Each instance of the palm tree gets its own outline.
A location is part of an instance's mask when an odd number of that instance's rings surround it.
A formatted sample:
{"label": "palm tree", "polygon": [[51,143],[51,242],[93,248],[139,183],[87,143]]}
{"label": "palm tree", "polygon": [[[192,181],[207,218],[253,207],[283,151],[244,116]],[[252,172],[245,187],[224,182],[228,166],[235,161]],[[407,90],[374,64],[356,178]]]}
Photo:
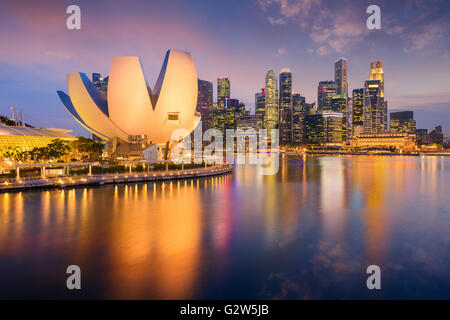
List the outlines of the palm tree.
{"label": "palm tree", "polygon": [[94,159],[98,159],[104,148],[104,146],[102,142],[95,141],[95,140],[83,137],[78,137],[78,139],[73,143],[73,147],[77,152],[82,153],[87,153],[90,161]]}
{"label": "palm tree", "polygon": [[7,149],[4,148],[0,149],[0,174],[3,174],[3,165],[4,159],[6,156],[5,157],[6,150]]}
{"label": "palm tree", "polygon": [[1,167],[0,172],[3,173],[3,162],[5,158],[8,159],[13,162],[14,165],[23,158],[24,154],[18,147],[10,147],[6,148],[3,148],[0,153]]}
{"label": "palm tree", "polygon": [[97,141],[92,140],[88,143],[87,148],[88,153],[89,151],[89,157],[91,162],[93,159],[98,160],[99,157],[103,150],[104,146],[102,143]]}

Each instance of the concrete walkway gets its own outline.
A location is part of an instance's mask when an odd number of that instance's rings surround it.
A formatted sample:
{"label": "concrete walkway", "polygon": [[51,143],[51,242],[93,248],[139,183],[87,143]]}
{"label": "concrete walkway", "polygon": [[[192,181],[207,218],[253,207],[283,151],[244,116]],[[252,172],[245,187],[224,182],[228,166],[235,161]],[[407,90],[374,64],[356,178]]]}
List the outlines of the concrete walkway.
{"label": "concrete walkway", "polygon": [[219,175],[232,172],[233,165],[215,165],[210,167],[184,170],[160,171],[136,173],[105,174],[93,175],[47,178],[34,178],[10,179],[0,182],[0,192],[6,192],[21,191],[38,188],[62,188],[78,186],[95,185],[111,184],[135,182],[156,181],[164,181],[171,180],[188,179]]}

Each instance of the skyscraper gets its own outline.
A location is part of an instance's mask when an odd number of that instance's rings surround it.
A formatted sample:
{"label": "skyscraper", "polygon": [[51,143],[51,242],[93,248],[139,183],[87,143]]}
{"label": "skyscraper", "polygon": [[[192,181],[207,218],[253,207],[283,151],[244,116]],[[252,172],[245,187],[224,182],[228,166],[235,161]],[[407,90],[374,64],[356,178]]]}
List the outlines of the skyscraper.
{"label": "skyscraper", "polygon": [[381,84],[380,80],[366,80],[364,88],[364,98],[363,117],[363,121],[364,133],[368,134],[381,133],[385,131],[384,120],[385,122],[385,106],[384,100],[381,96]]}
{"label": "skyscraper", "polygon": [[266,129],[273,129],[277,128],[279,119],[278,94],[277,83],[277,79],[276,75],[273,70],[269,70],[266,75],[265,84],[265,94],[266,92],[265,101],[265,118],[264,125]]}
{"label": "skyscraper", "polygon": [[255,114],[262,117],[264,120],[265,108],[265,90],[264,88],[261,90],[262,91],[255,94]]}
{"label": "skyscraper", "polygon": [[[333,113],[340,113],[341,115],[341,127],[342,141],[346,141],[347,137],[347,98],[346,96],[343,92],[342,94],[338,94],[332,97],[331,103],[331,112]],[[324,120],[324,130],[325,128],[325,118]],[[324,111],[324,113],[326,112],[330,112],[330,111]],[[336,122],[338,121],[333,121]]]}
{"label": "skyscraper", "polygon": [[226,105],[221,104],[217,104],[212,110],[212,128],[220,130],[224,136],[226,132],[226,129],[235,129],[235,119],[233,109],[225,106]]}
{"label": "skyscraper", "polygon": [[324,139],[323,119],[323,115],[319,113],[315,113],[313,108],[311,109],[309,114],[305,115],[305,133],[306,143],[313,146],[319,146],[323,143]]}
{"label": "skyscraper", "polygon": [[332,100],[333,96],[335,96],[337,92],[337,86],[335,82],[333,81],[321,81],[319,82],[318,91],[318,107],[317,111],[319,112],[328,111],[332,111]]}
{"label": "skyscraper", "polygon": [[245,106],[245,104],[240,102],[238,99],[230,99],[230,107],[231,111],[230,120],[232,121],[232,125],[234,129],[236,126],[236,119],[245,115],[246,111]]}
{"label": "skyscraper", "polygon": [[343,94],[336,94],[338,95],[334,95],[331,99],[331,110],[326,110],[329,111],[336,112],[345,113],[346,109],[346,105],[347,101],[346,96]]}
{"label": "skyscraper", "polygon": [[346,116],[346,140],[345,138],[346,143],[350,143],[351,140],[353,135],[352,117],[353,107],[353,101],[351,97],[349,97],[347,101]]}
{"label": "skyscraper", "polygon": [[109,75],[105,78],[102,78],[100,73],[92,73],[92,82],[97,88],[106,93],[108,88]]}
{"label": "skyscraper", "polygon": [[363,120],[364,98],[364,88],[358,88],[353,90],[352,95],[352,130],[353,136],[355,136],[361,134],[363,130]]}
{"label": "skyscraper", "polygon": [[383,98],[383,131],[386,132],[388,131],[388,102]]}
{"label": "skyscraper", "polygon": [[344,138],[342,132],[343,128],[343,124],[344,118],[342,113],[338,112],[324,112],[323,115],[324,142],[329,143],[342,143]]}
{"label": "skyscraper", "polygon": [[390,132],[395,133],[408,133],[415,134],[416,132],[416,122],[414,119],[413,115],[413,111],[405,111],[401,112],[391,112],[390,115]]}
{"label": "skyscraper", "polygon": [[375,61],[371,63],[370,67],[369,80],[379,80],[380,82],[380,95],[383,99],[384,97],[384,77],[383,62],[381,61]]}
{"label": "skyscraper", "polygon": [[335,62],[335,80],[337,87],[337,94],[344,94],[347,101],[348,96],[348,92],[347,71],[347,60],[343,57],[341,58]]}
{"label": "skyscraper", "polygon": [[416,141],[419,146],[425,145],[428,144],[428,130],[426,129],[416,129]]}
{"label": "skyscraper", "polygon": [[438,146],[442,147],[443,143],[443,137],[442,126],[440,125],[431,130],[431,131],[428,135],[428,139],[430,144],[438,145]]}
{"label": "skyscraper", "polygon": [[280,142],[283,144],[287,144],[292,142],[292,74],[289,68],[285,68],[281,70],[280,77],[280,95],[279,99],[280,113]]}
{"label": "skyscraper", "polygon": [[225,77],[221,78],[217,78],[217,101],[218,105],[226,108],[229,107],[230,93],[230,82],[229,78]]}
{"label": "skyscraper", "polygon": [[196,111],[200,113],[202,122],[202,128],[203,132],[212,127],[212,119],[213,97],[213,84],[208,81],[198,79],[198,94]]}
{"label": "skyscraper", "polygon": [[92,82],[95,86],[99,87],[100,86],[101,74],[99,73],[92,73]]}
{"label": "skyscraper", "polygon": [[292,134],[293,135],[292,142],[293,144],[297,144],[301,145],[305,144],[304,131],[304,120],[306,112],[305,98],[299,94],[292,94],[293,115]]}
{"label": "skyscraper", "polygon": [[383,131],[387,131],[388,123],[387,119],[388,117],[387,112],[388,114],[387,107],[387,102],[384,98],[384,75],[383,62],[381,61],[373,61],[372,63],[371,61],[369,76],[369,80],[379,80],[380,82],[380,96],[383,100],[383,106],[382,125],[382,129]]}

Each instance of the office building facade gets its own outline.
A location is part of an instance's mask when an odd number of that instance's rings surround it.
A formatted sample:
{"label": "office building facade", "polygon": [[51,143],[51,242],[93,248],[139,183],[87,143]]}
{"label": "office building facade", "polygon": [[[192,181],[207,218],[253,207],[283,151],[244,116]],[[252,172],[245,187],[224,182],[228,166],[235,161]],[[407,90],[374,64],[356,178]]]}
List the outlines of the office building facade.
{"label": "office building facade", "polygon": [[305,144],[304,126],[304,122],[306,111],[305,97],[304,97],[299,94],[292,94],[293,113],[292,132],[293,137],[292,139],[292,143],[297,145],[301,145]]}
{"label": "office building facade", "polygon": [[413,111],[405,111],[401,112],[391,112],[390,115],[390,132],[395,133],[409,133],[414,134],[416,131],[416,122],[414,119],[413,115]]}
{"label": "office building facade", "polygon": [[364,88],[353,89],[352,96],[352,135],[354,136],[362,133],[363,129],[364,97]]}
{"label": "office building facade", "polygon": [[385,119],[386,105],[384,101],[383,97],[381,97],[381,85],[380,80],[366,80],[364,88],[364,96],[363,119],[363,132],[366,134],[375,134],[385,132]]}
{"label": "office building facade", "polygon": [[277,77],[273,70],[269,70],[266,75],[265,86],[265,118],[264,125],[266,129],[275,129],[278,127],[279,117],[278,88],[277,83]]}
{"label": "office building facade", "polygon": [[280,135],[280,144],[288,144],[292,142],[292,74],[290,70],[286,68],[281,70],[279,78],[280,85],[279,86],[279,97],[280,119],[279,123]]}
{"label": "office building facade", "polygon": [[319,146],[324,142],[323,115],[319,113],[312,114],[312,113],[305,116],[305,133],[306,143],[311,146]]}
{"label": "office building facade", "polygon": [[343,123],[345,120],[342,113],[338,112],[323,112],[323,119],[324,141],[325,143],[334,144],[340,144],[344,141],[342,133],[343,127]]}
{"label": "office building facade", "polygon": [[217,79],[217,101],[218,105],[225,108],[229,107],[230,97],[230,82],[229,78],[225,77],[223,77]]}
{"label": "office building facade", "polygon": [[327,111],[332,112],[332,98],[336,95],[337,91],[337,86],[335,82],[333,81],[320,81],[318,87],[318,99],[317,97],[318,106],[317,111],[322,112]]}
{"label": "office building facade", "polygon": [[264,118],[265,112],[265,88],[264,88],[261,90],[262,91],[255,94],[255,114],[256,114]]}
{"label": "office building facade", "polygon": [[348,95],[348,91],[347,70],[347,61],[345,58],[341,58],[335,62],[335,80],[337,87],[337,91],[336,93],[340,95],[344,95],[347,101]]}
{"label": "office building facade", "polygon": [[208,81],[198,79],[198,94],[196,111],[201,114],[202,128],[203,132],[213,127],[212,120],[213,96],[213,84]]}

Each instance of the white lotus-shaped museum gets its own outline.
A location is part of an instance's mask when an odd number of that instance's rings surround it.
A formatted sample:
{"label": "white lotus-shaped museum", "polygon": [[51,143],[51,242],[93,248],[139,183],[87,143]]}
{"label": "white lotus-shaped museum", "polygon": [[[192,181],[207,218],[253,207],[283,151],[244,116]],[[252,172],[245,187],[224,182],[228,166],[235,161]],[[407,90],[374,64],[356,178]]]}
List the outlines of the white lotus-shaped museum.
{"label": "white lotus-shaped museum", "polygon": [[59,90],[58,94],[66,108],[77,121],[85,128],[102,139],[107,140],[117,137],[127,142],[131,136],[146,136],[149,141],[158,144],[170,141],[172,132],[177,129],[185,129],[191,133],[201,118],[195,112],[197,100],[197,76],[195,66],[190,53],[176,50],[168,50],[159,76],[153,89],[146,83],[139,58],[132,56],[122,56],[114,58],[110,69],[107,94],[96,87],[84,73],[77,72],[66,75],[68,95]]}

